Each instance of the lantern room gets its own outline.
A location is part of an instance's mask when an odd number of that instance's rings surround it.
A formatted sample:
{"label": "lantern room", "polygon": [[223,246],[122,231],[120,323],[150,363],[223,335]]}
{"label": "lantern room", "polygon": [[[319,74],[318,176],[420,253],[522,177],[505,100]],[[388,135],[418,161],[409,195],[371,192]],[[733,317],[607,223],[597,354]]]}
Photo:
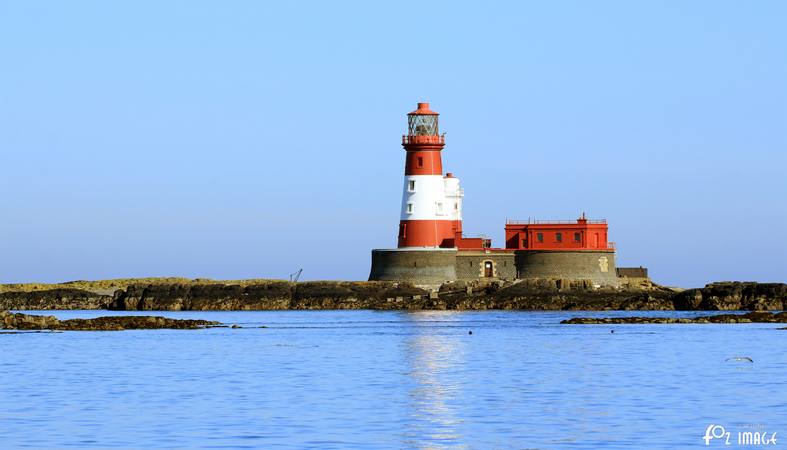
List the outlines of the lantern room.
{"label": "lantern room", "polygon": [[439,135],[438,120],[439,113],[433,111],[429,109],[429,103],[418,103],[418,109],[409,113],[408,114],[408,135],[413,136],[435,136]]}
{"label": "lantern room", "polygon": [[[406,146],[413,144],[434,144],[441,145],[445,143],[444,135],[439,134],[438,113],[429,109],[429,103],[418,103],[418,108],[414,111],[408,113],[408,133],[402,137],[402,144]],[[436,148],[421,148],[424,149],[438,149]]]}

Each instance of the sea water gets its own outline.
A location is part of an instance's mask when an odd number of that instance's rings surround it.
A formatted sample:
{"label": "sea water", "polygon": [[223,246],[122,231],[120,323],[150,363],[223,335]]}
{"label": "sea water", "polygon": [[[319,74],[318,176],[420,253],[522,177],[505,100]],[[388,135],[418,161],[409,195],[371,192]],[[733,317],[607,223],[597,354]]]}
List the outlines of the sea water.
{"label": "sea water", "polygon": [[[693,316],[698,313],[652,312],[414,312],[332,311],[276,311],[272,312],[154,312],[168,317],[216,320],[244,328],[0,334],[0,448],[532,448],[670,449],[707,447],[703,438],[709,426],[720,425],[734,433],[729,447],[720,439],[709,440],[709,447],[735,448],[735,431],[750,430],[781,433],[787,446],[787,331],[774,324],[697,325],[560,325],[560,320],[576,316],[647,315]],[[61,319],[126,313],[99,311],[48,311]]]}

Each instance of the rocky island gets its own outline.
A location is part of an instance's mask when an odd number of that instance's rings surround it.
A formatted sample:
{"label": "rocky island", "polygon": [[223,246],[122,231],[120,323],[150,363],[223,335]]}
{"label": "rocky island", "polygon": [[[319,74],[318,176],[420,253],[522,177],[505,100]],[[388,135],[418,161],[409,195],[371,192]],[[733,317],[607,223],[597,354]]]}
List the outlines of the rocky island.
{"label": "rocky island", "polygon": [[368,282],[328,281],[291,282],[278,280],[253,280],[221,281],[171,278],[167,279],[80,281],[50,285],[30,284],[0,285],[0,310],[55,310],[59,309],[139,311],[236,310],[309,310],[332,309],[425,310],[652,310],[719,311],[723,310],[782,311],[787,301],[787,283],[723,282],[709,284],[702,288],[683,290],[663,287],[653,283],[612,288],[597,288],[588,280],[535,279],[510,281],[455,281],[430,290],[403,282],[372,281]]}

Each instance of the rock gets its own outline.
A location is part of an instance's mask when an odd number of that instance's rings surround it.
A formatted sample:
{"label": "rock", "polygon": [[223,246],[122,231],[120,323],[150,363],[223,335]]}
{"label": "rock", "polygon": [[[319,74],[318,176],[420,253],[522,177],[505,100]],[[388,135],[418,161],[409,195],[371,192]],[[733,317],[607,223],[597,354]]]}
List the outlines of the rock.
{"label": "rock", "polygon": [[55,327],[59,325],[59,321],[53,316],[47,316],[29,315],[17,313],[16,314],[5,311],[0,311],[0,328],[7,329],[18,329],[22,330],[41,329],[55,329]]}
{"label": "rock", "polygon": [[111,297],[79,289],[65,288],[26,292],[22,291],[0,293],[0,310],[48,310],[53,309],[60,310],[85,309],[83,310],[104,309],[112,301]]}
{"label": "rock", "polygon": [[442,293],[459,292],[464,291],[466,292],[468,288],[471,289],[473,288],[475,283],[468,281],[458,280],[444,283],[439,287],[439,292]]}
{"label": "rock", "polygon": [[787,313],[784,312],[776,314],[755,311],[744,314],[722,314],[692,318],[656,317],[626,317],[604,318],[595,318],[579,317],[561,321],[561,324],[684,324],[699,323],[703,324],[714,323],[722,323],[726,324],[735,323],[787,323]]}
{"label": "rock", "polygon": [[167,310],[171,311],[190,310],[247,310],[288,309],[292,298],[291,283],[282,281],[270,281],[247,286],[216,284],[195,285],[191,284],[143,284],[131,285],[125,290],[117,291],[108,309],[116,310]]}
{"label": "rock", "polygon": [[787,284],[779,283],[733,282],[719,282],[708,284],[703,288],[686,290],[675,295],[673,301],[675,309],[680,310],[751,310],[755,311],[782,310],[787,300]]}
{"label": "rock", "polygon": [[673,306],[675,310],[682,310],[691,311],[699,309],[699,308],[702,303],[702,289],[689,289],[676,294],[673,298]]}
{"label": "rock", "polygon": [[45,329],[52,330],[77,331],[112,331],[130,329],[194,329],[221,324],[214,321],[173,319],[154,316],[113,316],[88,319],[72,319],[61,321],[53,316],[42,316],[17,313],[10,313],[6,311],[0,311],[0,328],[23,330],[41,330]]}

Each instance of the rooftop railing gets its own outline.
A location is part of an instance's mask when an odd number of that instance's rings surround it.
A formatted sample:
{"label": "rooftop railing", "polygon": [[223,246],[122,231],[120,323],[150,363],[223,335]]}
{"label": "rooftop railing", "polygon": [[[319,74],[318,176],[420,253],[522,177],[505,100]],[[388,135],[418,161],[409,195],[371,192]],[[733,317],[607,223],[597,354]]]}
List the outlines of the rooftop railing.
{"label": "rooftop railing", "polygon": [[605,224],[607,223],[606,219],[597,219],[593,220],[587,219],[559,220],[550,220],[530,219],[525,220],[520,220],[506,219],[506,224],[517,224],[515,225],[524,224],[579,224],[583,223],[592,224]]}

